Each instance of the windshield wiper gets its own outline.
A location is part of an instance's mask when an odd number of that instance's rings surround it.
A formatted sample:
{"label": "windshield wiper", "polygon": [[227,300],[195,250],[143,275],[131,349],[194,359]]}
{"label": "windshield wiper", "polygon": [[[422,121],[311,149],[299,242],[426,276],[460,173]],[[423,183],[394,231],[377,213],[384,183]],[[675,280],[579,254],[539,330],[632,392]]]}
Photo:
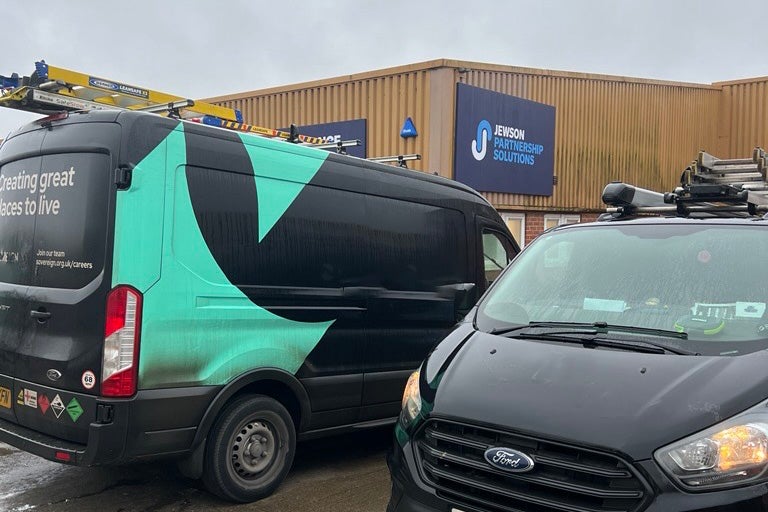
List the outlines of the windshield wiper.
{"label": "windshield wiper", "polygon": [[[491,330],[489,334],[502,335],[507,335],[518,332],[522,336],[530,338],[535,336],[558,335],[568,334],[573,335],[589,335],[608,334],[612,332],[619,332],[649,336],[654,336],[681,339],[688,339],[688,334],[684,332],[633,326],[614,325],[603,322],[588,323],[584,322],[538,322],[532,322],[528,324]],[[642,341],[616,340],[615,343],[628,343],[634,345],[643,345],[657,348],[680,355],[700,355],[699,353],[647,340]],[[526,331],[539,329],[559,329],[546,333],[530,333]],[[596,338],[590,338],[603,342],[607,340]]]}
{"label": "windshield wiper", "polygon": [[550,333],[528,334],[518,333],[509,337],[516,338],[581,344],[586,348],[595,348],[599,347],[633,351],[637,352],[659,354],[663,354],[669,351],[676,353],[671,349],[659,346],[655,344],[642,342],[611,340],[594,336],[584,337],[572,336],[575,334],[590,334],[586,332],[570,333],[565,332],[563,333]]}

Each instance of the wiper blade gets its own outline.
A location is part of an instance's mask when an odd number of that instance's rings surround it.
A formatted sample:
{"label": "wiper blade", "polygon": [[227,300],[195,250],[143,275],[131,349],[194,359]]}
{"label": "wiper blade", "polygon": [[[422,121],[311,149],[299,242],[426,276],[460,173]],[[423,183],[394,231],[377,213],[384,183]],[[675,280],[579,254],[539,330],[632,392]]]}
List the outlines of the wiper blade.
{"label": "wiper blade", "polygon": [[580,330],[593,330],[598,333],[619,332],[635,333],[656,336],[684,339],[688,339],[688,334],[684,332],[634,326],[619,325],[609,324],[605,322],[594,322],[592,323],[580,322],[533,321],[528,324],[491,330],[489,334],[495,334],[499,335],[527,329],[567,328],[577,330],[576,334]]}
{"label": "wiper blade", "polygon": [[[639,342],[620,341],[598,338],[594,336],[588,337],[577,337],[572,335],[578,333],[553,333],[527,334],[519,333],[510,337],[519,338],[546,341],[562,342],[580,344],[587,348],[598,348],[596,347],[619,349],[645,353],[662,354],[666,353],[667,349],[650,344]],[[577,334],[589,334],[586,332]],[[569,334],[572,336],[567,336],[562,334]]]}
{"label": "wiper blade", "polygon": [[[608,334],[612,332],[619,332],[649,336],[654,336],[681,339],[688,339],[688,334],[684,332],[633,326],[614,325],[603,322],[588,323],[584,322],[544,322],[540,321],[527,324],[491,330],[489,334],[506,335],[518,332],[528,338],[538,336],[571,334],[576,335],[587,335]],[[653,347],[679,355],[700,355],[699,353],[647,340],[640,341],[614,340],[610,343],[618,343],[626,345]],[[559,329],[558,331],[545,333],[528,333],[527,331],[537,329]],[[607,342],[603,339],[594,337],[590,340],[596,341]]]}

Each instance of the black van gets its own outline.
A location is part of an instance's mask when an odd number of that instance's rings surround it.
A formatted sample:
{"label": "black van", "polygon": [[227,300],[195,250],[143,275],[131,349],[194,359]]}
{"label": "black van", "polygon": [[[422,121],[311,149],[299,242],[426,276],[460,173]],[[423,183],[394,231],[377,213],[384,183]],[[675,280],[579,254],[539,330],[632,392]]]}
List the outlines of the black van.
{"label": "black van", "polygon": [[0,440],[51,460],[80,465],[113,464],[162,456],[179,457],[185,474],[203,478],[209,489],[227,499],[250,502],[274,491],[290,468],[297,440],[396,421],[404,382],[430,349],[471,308],[488,283],[519,250],[500,217],[478,193],[450,180],[301,146],[146,113],[103,111],[51,116],[17,131],[0,146]]}
{"label": "black van", "polygon": [[[467,317],[436,348],[409,381],[389,463],[394,484],[388,512],[423,512],[664,511],[748,512],[768,510],[768,263],[768,219],[765,205],[733,204],[730,188],[703,184],[702,188],[667,197],[656,210],[670,216],[641,216],[632,202],[595,223],[563,226],[544,233],[516,258]],[[613,205],[637,192],[618,183],[604,196]]]}

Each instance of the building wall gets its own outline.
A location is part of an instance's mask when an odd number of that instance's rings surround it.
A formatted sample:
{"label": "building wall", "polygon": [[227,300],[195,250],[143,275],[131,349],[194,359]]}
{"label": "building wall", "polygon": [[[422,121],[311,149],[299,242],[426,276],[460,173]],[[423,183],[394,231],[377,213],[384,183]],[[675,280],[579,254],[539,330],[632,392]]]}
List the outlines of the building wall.
{"label": "building wall", "polygon": [[719,105],[719,128],[720,136],[717,153],[711,152],[720,158],[742,158],[749,155],[754,147],[761,147],[768,150],[768,77],[720,83],[714,84],[721,89]]}
{"label": "building wall", "polygon": [[[409,167],[418,170],[436,170],[427,148],[436,143],[442,143],[442,123],[440,117],[441,109],[432,109],[429,103],[430,95],[432,66],[415,65],[398,68],[391,71],[366,73],[290,86],[251,92],[206,100],[222,105],[242,110],[246,123],[275,128],[286,127],[293,123],[298,126],[363,118],[367,119],[367,156],[371,157],[418,153],[422,155],[422,161],[409,162]],[[418,132],[418,137],[406,139],[399,137],[399,133],[407,116],[412,117]],[[432,115],[436,116],[437,124],[430,126]]]}
{"label": "building wall", "polygon": [[[594,213],[602,209],[600,194],[605,184],[616,179],[656,190],[671,190],[678,182],[680,173],[702,149],[721,157],[745,157],[757,144],[768,148],[768,77],[707,85],[555,71],[448,60],[434,61],[222,97],[207,100],[242,110],[247,123],[277,127],[367,118],[368,157],[420,153],[423,159],[409,164],[411,168],[453,177],[455,123],[456,83],[460,82],[556,106],[555,188],[551,197],[495,193],[483,194],[497,209],[508,212]],[[404,140],[398,135],[405,118],[411,116],[420,136]],[[533,214],[530,226],[537,223]]]}
{"label": "building wall", "polygon": [[484,194],[496,208],[576,211],[601,208],[600,193],[608,182],[618,180],[657,190],[670,190],[678,183],[680,173],[702,148],[710,148],[714,154],[718,139],[717,124],[719,89],[708,85],[686,84],[570,73],[560,73],[538,70],[470,69],[457,64],[455,80],[476,86],[556,106],[555,163],[554,173],[557,180],[552,197],[496,193]]}

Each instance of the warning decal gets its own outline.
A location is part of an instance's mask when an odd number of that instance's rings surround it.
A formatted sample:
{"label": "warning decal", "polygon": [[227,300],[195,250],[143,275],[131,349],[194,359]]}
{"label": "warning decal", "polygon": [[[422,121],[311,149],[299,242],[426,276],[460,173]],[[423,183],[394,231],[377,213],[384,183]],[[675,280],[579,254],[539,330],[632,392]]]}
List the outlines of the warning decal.
{"label": "warning decal", "polygon": [[64,404],[59,395],[57,394],[54,398],[50,405],[51,409],[52,409],[56,418],[60,417],[65,408]]}
{"label": "warning decal", "polygon": [[67,411],[73,422],[76,422],[78,418],[83,414],[83,410],[76,398],[72,398],[72,399],[66,407]]}

